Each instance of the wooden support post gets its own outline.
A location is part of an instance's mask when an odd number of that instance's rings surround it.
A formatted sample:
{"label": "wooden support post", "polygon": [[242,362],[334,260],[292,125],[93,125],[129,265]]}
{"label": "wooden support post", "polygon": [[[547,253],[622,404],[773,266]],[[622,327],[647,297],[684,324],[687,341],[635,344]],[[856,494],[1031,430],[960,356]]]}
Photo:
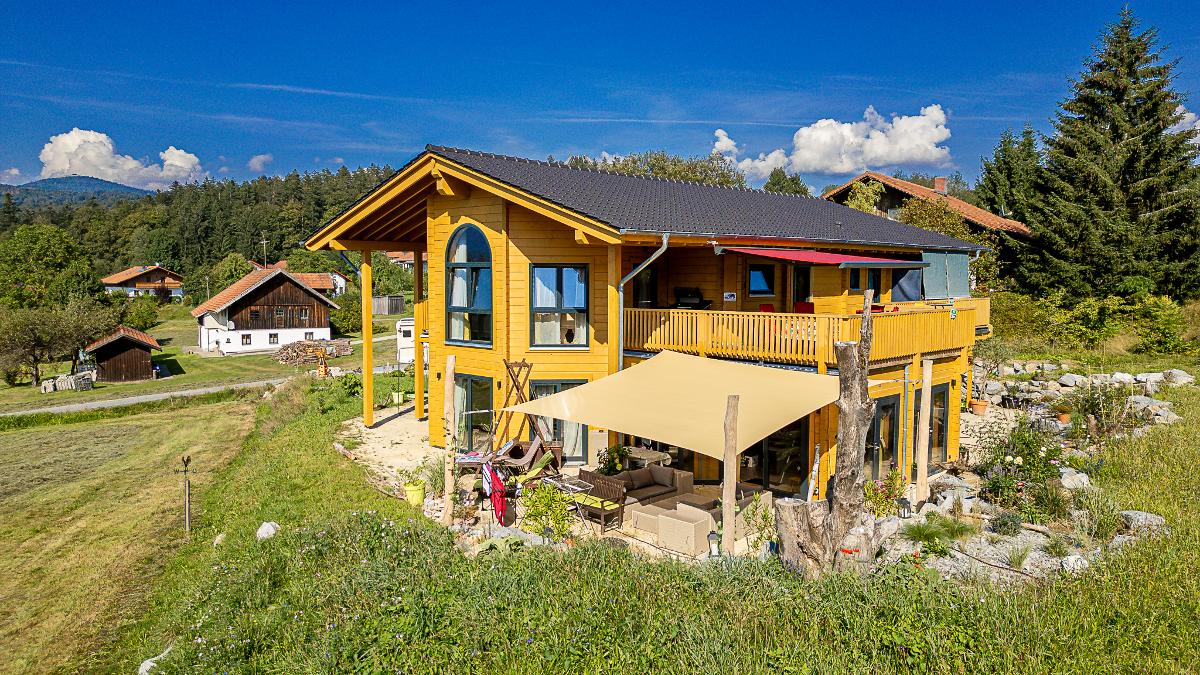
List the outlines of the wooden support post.
{"label": "wooden support post", "polygon": [[446,525],[453,524],[453,494],[456,488],[454,481],[454,460],[458,443],[457,432],[458,428],[457,415],[465,411],[455,411],[455,384],[456,368],[455,355],[451,354],[447,356],[444,380],[444,420],[445,456],[444,479],[445,490],[442,523]]}
{"label": "wooden support post", "polygon": [[[620,341],[624,338],[620,334],[619,326],[622,319],[623,309],[620,305],[619,285],[622,274],[622,247],[618,245],[608,245],[607,274],[607,310],[606,314],[608,342],[608,371],[611,375],[617,372],[623,367],[620,356],[621,352],[621,346]],[[608,442],[610,447],[618,443],[620,437],[618,433],[610,430],[608,434]]]}
{"label": "wooden support post", "polygon": [[[414,312],[414,383],[415,413],[417,420],[426,416],[425,380],[425,368],[424,345],[421,339],[423,332],[427,329],[423,320],[428,311],[427,304],[424,312]],[[414,297],[414,307],[422,301],[423,289],[423,252],[414,250],[414,277],[413,281]]]}
{"label": "wooden support post", "polygon": [[372,251],[364,249],[361,253],[360,280],[362,333],[363,338],[362,355],[362,370],[363,424],[368,427],[373,426],[373,353],[372,332],[373,324],[372,291]]}
{"label": "wooden support post", "polygon": [[921,359],[921,403],[917,433],[916,461],[917,473],[915,488],[915,495],[917,503],[927,500],[930,494],[928,482],[929,466],[930,423],[932,406],[931,393],[932,368],[933,364],[932,359]]}
{"label": "wooden support post", "polygon": [[724,420],[724,434],[723,475],[721,509],[722,515],[722,527],[721,548],[724,555],[729,556],[733,555],[736,532],[735,519],[736,493],[738,474],[737,422],[739,395],[729,395],[727,399],[727,408]]}

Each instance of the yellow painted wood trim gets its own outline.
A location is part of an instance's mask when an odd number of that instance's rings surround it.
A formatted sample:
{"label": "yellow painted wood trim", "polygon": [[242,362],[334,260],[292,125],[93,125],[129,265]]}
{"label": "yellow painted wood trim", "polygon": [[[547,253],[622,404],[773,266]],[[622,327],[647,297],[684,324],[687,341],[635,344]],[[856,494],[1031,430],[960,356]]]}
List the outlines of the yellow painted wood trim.
{"label": "yellow painted wood trim", "polygon": [[365,426],[369,427],[373,425],[373,349],[372,337],[373,319],[372,296],[372,250],[362,250],[360,269],[360,280],[362,335],[363,339],[362,352],[363,419]]}
{"label": "yellow painted wood trim", "polygon": [[327,247],[331,241],[351,227],[359,223],[382,203],[387,203],[400,194],[412,188],[419,182],[429,178],[429,174],[434,165],[433,155],[430,154],[414,163],[405,170],[392,177],[389,181],[359,202],[337,216],[327,225],[306,241],[305,245],[308,250],[319,250]]}
{"label": "yellow painted wood trim", "polygon": [[621,244],[621,236],[615,228],[532,194],[438,156],[437,163],[438,169],[448,175],[455,177],[535,212],[571,227],[608,244]]}
{"label": "yellow painted wood trim", "polygon": [[409,242],[371,241],[343,239],[335,239],[328,242],[329,248],[333,250],[348,251],[376,251],[374,250],[423,252],[427,249],[425,244]]}

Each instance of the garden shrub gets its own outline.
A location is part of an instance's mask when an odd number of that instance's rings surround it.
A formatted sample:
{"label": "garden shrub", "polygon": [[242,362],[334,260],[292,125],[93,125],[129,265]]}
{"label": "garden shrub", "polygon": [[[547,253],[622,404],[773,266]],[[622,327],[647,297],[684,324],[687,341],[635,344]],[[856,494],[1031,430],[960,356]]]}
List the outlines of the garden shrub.
{"label": "garden shrub", "polygon": [[1077,387],[1064,397],[1075,413],[1072,422],[1072,435],[1079,437],[1088,437],[1096,441],[1101,441],[1121,430],[1136,425],[1136,420],[1132,413],[1128,400],[1132,391],[1130,387],[1121,384],[1089,382],[1083,386]]}
{"label": "garden shrub", "polygon": [[1120,331],[1122,324],[1122,317],[1128,309],[1124,301],[1119,297],[1096,298],[1071,296],[1069,299],[1061,289],[1044,300],[1054,307],[1054,322],[1058,330],[1053,339],[1060,345],[1075,345],[1090,349],[1097,347],[1113,337]]}
{"label": "garden shrub", "polygon": [[991,520],[991,528],[995,533],[1007,536],[1016,536],[1021,532],[1023,520],[1020,515],[1013,511],[1005,511]]}
{"label": "garden shrub", "polygon": [[569,513],[572,504],[571,497],[566,493],[547,483],[538,482],[525,490],[522,501],[526,511],[521,527],[529,532],[561,542],[569,533],[571,524]]}
{"label": "garden shrub", "polygon": [[1195,345],[1184,337],[1188,327],[1184,309],[1166,296],[1152,296],[1147,298],[1137,307],[1136,314],[1138,321],[1136,328],[1138,342],[1131,348],[1133,352],[1152,355],[1191,354],[1195,349]]}
{"label": "garden shrub", "polygon": [[597,472],[602,475],[611,476],[624,471],[627,466],[627,461],[629,454],[629,448],[621,445],[615,445],[601,451],[598,459]]}
{"label": "garden shrub", "polygon": [[125,325],[140,331],[147,331],[158,323],[158,300],[152,296],[141,296],[128,302],[122,313],[121,322]]}
{"label": "garden shrub", "polygon": [[944,556],[949,555],[949,544],[954,541],[963,539],[976,532],[976,528],[967,523],[931,512],[923,522],[913,522],[906,525],[901,529],[901,535],[910,541],[919,544],[924,552],[931,555]]}
{"label": "garden shrub", "polygon": [[1042,550],[1048,555],[1057,558],[1062,558],[1068,555],[1070,551],[1070,546],[1066,538],[1059,534],[1052,534],[1047,542],[1043,545]]}
{"label": "garden shrub", "polygon": [[[1019,345],[1026,349],[1041,350],[1054,341],[1054,309],[1044,301],[1014,292],[1000,292],[991,294],[991,320],[996,336]],[[977,348],[996,339],[980,342]]]}
{"label": "garden shrub", "polygon": [[897,501],[904,495],[905,483],[903,472],[894,469],[883,479],[864,481],[863,489],[866,508],[874,514],[876,518],[880,518],[895,514],[898,510]]}
{"label": "garden shrub", "polygon": [[[1027,510],[1031,516],[1039,513],[1034,510],[1035,500],[1046,487],[1046,482],[1059,476],[1059,468],[1063,463],[1062,449],[1052,434],[1037,427],[1023,414],[1018,419],[1016,425],[1008,431],[983,440],[984,459],[977,470],[983,478],[982,493],[984,498],[1002,507]],[[1048,502],[1049,496],[1041,495]]]}
{"label": "garden shrub", "polygon": [[1076,516],[1076,525],[1079,531],[1090,538],[1101,541],[1107,541],[1120,529],[1122,522],[1119,505],[1105,492],[1098,488],[1092,487],[1078,490],[1074,494],[1074,501],[1077,509]]}

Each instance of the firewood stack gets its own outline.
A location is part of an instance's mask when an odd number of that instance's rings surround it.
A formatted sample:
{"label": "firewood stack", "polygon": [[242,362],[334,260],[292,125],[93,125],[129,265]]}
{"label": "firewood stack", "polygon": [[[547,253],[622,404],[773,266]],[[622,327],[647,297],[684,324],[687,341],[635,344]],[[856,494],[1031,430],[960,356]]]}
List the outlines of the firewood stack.
{"label": "firewood stack", "polygon": [[325,358],[330,359],[353,354],[353,349],[348,338],[328,341],[300,341],[284,345],[274,352],[275,359],[284,365],[297,366],[308,364],[315,364],[320,361],[323,347],[325,354]]}

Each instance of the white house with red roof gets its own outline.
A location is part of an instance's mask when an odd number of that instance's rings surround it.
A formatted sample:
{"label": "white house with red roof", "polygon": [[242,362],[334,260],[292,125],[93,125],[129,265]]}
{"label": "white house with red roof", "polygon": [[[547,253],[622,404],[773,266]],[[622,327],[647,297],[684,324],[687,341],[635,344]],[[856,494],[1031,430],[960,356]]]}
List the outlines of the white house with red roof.
{"label": "white house with red roof", "polygon": [[252,271],[193,310],[192,315],[198,321],[198,344],[202,351],[226,354],[273,351],[284,345],[303,340],[328,340],[332,337],[328,312],[339,307],[324,294],[308,285],[302,279],[279,268],[265,268]]}

